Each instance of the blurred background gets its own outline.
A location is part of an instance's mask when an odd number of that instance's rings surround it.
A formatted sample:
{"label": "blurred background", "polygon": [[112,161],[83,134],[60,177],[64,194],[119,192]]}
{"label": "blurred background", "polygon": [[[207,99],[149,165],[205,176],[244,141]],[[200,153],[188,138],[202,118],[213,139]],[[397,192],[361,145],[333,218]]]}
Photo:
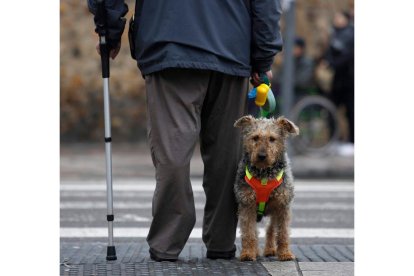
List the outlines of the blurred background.
{"label": "blurred background", "polygon": [[[353,80],[354,2],[346,0],[287,0],[282,2],[284,11],[281,23],[284,42],[283,52],[278,54],[273,65],[274,78],[271,87],[277,101],[277,115],[283,114],[299,126],[301,134],[290,141],[289,148],[293,172],[296,179],[295,186],[296,194],[293,206],[292,232],[293,250],[299,260],[312,261],[340,261],[353,262],[354,194],[353,115]],[[106,220],[104,132],[102,85],[100,59],[95,50],[97,36],[94,32],[93,16],[89,13],[86,1],[61,0],[60,11],[60,168],[61,182],[60,203],[61,251],[63,257],[79,247],[79,241],[106,242]],[[145,85],[135,61],[130,56],[126,26],[119,55],[111,64],[111,75],[110,79],[114,191],[115,229],[115,242],[144,241],[151,221],[151,204],[155,180],[155,173],[146,141],[146,128]],[[197,213],[196,231],[190,240],[201,247],[201,225],[205,198],[202,187],[203,164],[197,147],[191,163],[191,175]],[[129,7],[128,21],[135,6],[134,1],[126,1]],[[251,113],[257,112],[250,101]]]}
{"label": "blurred background", "polygon": [[[349,24],[353,26],[353,13],[354,1],[342,0],[306,0],[290,1],[283,1],[285,13],[281,23],[285,41],[285,50],[278,54],[273,67],[275,78],[273,82],[273,90],[279,103],[289,104],[285,109],[289,111],[303,95],[319,94],[335,100],[333,88],[335,68],[329,65],[330,46],[335,35],[334,21],[337,13],[346,12]],[[61,0],[60,11],[61,22],[60,29],[60,132],[62,143],[78,143],[101,142],[104,125],[103,120],[102,82],[100,76],[100,60],[95,51],[97,36],[94,32],[93,20],[85,1],[77,1]],[[145,91],[144,82],[134,60],[130,56],[127,34],[127,25],[122,40],[122,48],[116,60],[111,63],[111,111],[113,139],[117,142],[145,142],[146,133],[145,126]],[[336,98],[335,104],[338,108],[339,122],[339,141],[351,141],[344,101]],[[293,55],[294,68],[287,68],[288,74],[283,74],[284,60],[290,61],[292,57],[287,57],[286,54]],[[127,19],[131,17],[135,2],[127,1],[130,10]],[[294,14],[290,13],[287,7],[294,3]],[[289,83],[285,85],[288,93],[283,94],[284,82],[293,82],[293,86]],[[293,45],[288,43],[292,33],[294,37]],[[291,95],[293,99],[285,99],[286,95]],[[291,48],[294,53],[284,53]],[[283,106],[278,106],[279,111],[284,110]]]}

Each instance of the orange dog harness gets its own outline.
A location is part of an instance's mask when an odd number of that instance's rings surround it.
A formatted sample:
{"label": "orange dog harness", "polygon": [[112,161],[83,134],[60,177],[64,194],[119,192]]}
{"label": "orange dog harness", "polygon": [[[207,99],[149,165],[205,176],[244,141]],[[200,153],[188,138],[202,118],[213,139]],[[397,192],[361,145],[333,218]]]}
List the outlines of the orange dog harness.
{"label": "orange dog harness", "polygon": [[265,209],[266,204],[270,196],[271,192],[281,185],[283,181],[283,176],[284,172],[283,169],[279,172],[275,179],[269,180],[266,177],[260,180],[252,176],[246,165],[246,171],[245,180],[252,188],[255,191],[256,195],[257,212],[258,216],[258,221],[260,221]]}

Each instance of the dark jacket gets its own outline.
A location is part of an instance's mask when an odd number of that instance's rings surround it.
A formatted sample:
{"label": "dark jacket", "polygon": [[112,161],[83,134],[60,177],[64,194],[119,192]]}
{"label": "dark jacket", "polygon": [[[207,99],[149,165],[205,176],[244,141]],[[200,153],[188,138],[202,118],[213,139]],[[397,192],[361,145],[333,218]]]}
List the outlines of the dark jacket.
{"label": "dark jacket", "polygon": [[335,28],[330,42],[327,59],[330,64],[335,71],[346,71],[348,75],[354,76],[354,27],[349,25],[343,28]]}
{"label": "dark jacket", "polygon": [[334,77],[332,87],[332,94],[333,100],[337,105],[349,101],[354,102],[354,29],[350,24],[347,27],[335,30],[332,36],[328,53],[327,59],[334,71]]}
{"label": "dark jacket", "polygon": [[[280,0],[147,0],[137,0],[135,10],[135,32],[136,56],[140,70],[145,75],[170,67],[208,69],[217,71],[232,75],[248,77],[253,72],[264,72],[270,70],[274,57],[282,48],[282,40],[279,28],[279,21],[281,14]],[[121,18],[127,11],[124,1],[106,0],[106,5],[109,11],[110,35],[114,38],[120,39],[124,26],[124,22]],[[92,13],[95,11],[94,0],[88,0],[88,4]]]}
{"label": "dark jacket", "polygon": [[304,55],[299,57],[295,58],[295,65],[294,82],[295,90],[301,92],[314,87],[314,63],[312,59]]}

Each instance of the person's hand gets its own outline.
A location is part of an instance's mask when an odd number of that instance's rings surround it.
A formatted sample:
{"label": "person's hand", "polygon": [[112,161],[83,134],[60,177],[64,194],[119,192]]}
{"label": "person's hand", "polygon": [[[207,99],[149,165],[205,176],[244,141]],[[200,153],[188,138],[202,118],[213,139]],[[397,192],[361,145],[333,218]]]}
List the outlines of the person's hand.
{"label": "person's hand", "polygon": [[[121,42],[119,42],[115,47],[110,50],[109,56],[113,59],[115,59],[115,58],[118,54],[120,50],[121,46]],[[96,45],[96,49],[98,54],[100,55],[100,45],[98,40],[98,43]]]}
{"label": "person's hand", "polygon": [[[255,87],[260,85],[262,82],[262,81],[259,76],[259,73],[255,72],[254,72],[251,77],[252,77],[251,80],[252,83]],[[273,76],[272,71],[270,70],[265,73],[268,78],[270,83],[271,83]]]}

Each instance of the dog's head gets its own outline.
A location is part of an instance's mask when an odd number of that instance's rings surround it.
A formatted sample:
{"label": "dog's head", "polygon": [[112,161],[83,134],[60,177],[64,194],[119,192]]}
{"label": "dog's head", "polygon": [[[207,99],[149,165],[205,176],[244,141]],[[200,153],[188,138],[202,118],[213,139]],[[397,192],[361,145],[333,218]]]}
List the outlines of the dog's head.
{"label": "dog's head", "polygon": [[267,119],[263,118],[257,119],[249,115],[239,118],[233,126],[241,128],[242,132],[244,150],[248,155],[252,165],[258,168],[265,168],[270,167],[281,158],[285,150],[285,140],[290,135],[295,136],[299,134],[299,129],[295,124],[283,117]]}

